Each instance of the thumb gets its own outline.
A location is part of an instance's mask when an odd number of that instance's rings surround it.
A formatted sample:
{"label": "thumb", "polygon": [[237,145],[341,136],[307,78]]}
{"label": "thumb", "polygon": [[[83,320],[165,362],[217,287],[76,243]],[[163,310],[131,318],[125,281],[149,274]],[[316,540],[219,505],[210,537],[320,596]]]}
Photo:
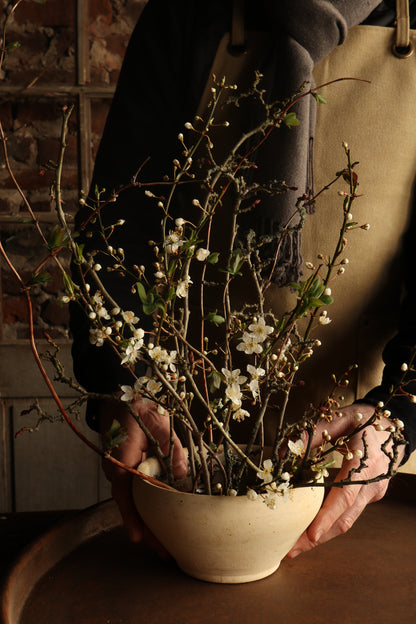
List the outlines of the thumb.
{"label": "thumb", "polygon": [[172,467],[174,476],[178,479],[185,478],[187,474],[188,470],[187,454],[184,449],[178,437],[175,435],[173,454],[172,461]]}

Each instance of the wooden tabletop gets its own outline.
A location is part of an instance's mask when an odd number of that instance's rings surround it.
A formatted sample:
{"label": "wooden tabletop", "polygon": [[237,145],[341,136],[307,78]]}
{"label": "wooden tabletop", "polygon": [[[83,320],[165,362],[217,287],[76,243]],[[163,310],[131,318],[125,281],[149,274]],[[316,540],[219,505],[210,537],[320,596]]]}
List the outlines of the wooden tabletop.
{"label": "wooden tabletop", "polygon": [[416,478],[399,482],[384,501],[370,505],[348,533],[294,560],[284,560],[276,573],[263,580],[241,585],[218,585],[201,582],[188,577],[178,570],[174,562],[163,562],[144,545],[131,545],[121,527],[114,503],[106,503],[80,513],[54,526],[28,550],[8,577],[2,597],[2,624],[226,624],[372,624],[395,624],[399,622],[416,623]]}

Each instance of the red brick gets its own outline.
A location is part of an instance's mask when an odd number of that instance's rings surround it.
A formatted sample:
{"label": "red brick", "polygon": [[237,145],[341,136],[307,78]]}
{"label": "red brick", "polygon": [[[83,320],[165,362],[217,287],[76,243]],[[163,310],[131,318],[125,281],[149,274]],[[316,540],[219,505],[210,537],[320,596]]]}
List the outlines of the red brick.
{"label": "red brick", "polygon": [[[4,132],[6,132],[12,129],[13,125],[13,117],[11,103],[2,103],[0,106],[0,117]],[[0,152],[2,155],[2,150],[0,147]]]}
{"label": "red brick", "polygon": [[89,13],[90,21],[94,21],[98,18],[103,21],[107,24],[111,24],[113,20],[113,9],[110,0],[89,0]]}
{"label": "red brick", "polygon": [[147,2],[147,0],[137,0],[134,2],[129,2],[123,11],[123,17],[131,23],[133,28],[140,16],[143,9]]}
{"label": "red brick", "polygon": [[106,121],[110,106],[110,101],[98,101],[92,101],[91,108],[91,126],[92,132],[101,136]]}
{"label": "red brick", "polygon": [[[51,181],[51,176],[46,174],[42,173],[41,169],[37,170],[30,170],[14,167],[14,175],[22,189],[35,189],[48,188]],[[7,171],[5,170],[0,171],[0,186],[4,189],[14,189],[15,186]]]}
{"label": "red brick", "polygon": [[1,198],[0,201],[0,213],[3,214],[7,214],[11,212],[11,206],[9,202],[5,199]]}
{"label": "red brick", "polygon": [[56,101],[50,102],[39,102],[31,100],[23,100],[25,101],[18,102],[16,106],[16,117],[21,124],[30,125],[34,125],[39,122],[59,120],[59,105]]}
{"label": "red brick", "polygon": [[49,0],[45,3],[29,2],[24,2],[18,8],[15,13],[15,21],[19,24],[23,24],[27,22],[43,26],[73,26],[75,15],[75,0]]}
{"label": "red brick", "polygon": [[[49,161],[56,162],[59,154],[60,146],[59,139],[45,137],[45,138],[38,140],[38,154],[37,161],[39,165],[44,166]],[[67,146],[65,150],[64,161],[64,165],[78,163],[77,139],[73,136],[67,136]]]}
{"label": "red brick", "polygon": [[[3,272],[2,279],[2,291],[4,295],[21,296],[21,287],[19,281],[9,272]],[[27,283],[30,279],[32,275],[32,271],[25,271],[19,270],[19,273],[23,281]]]}
{"label": "red brick", "polygon": [[10,52],[6,60],[6,69],[9,64],[14,64],[18,61],[31,65],[34,61],[34,57],[39,58],[39,55],[45,54],[48,50],[50,39],[42,30],[38,29],[32,32],[22,29],[18,30],[9,30],[7,36],[7,42],[18,42],[20,46],[11,52]]}
{"label": "red brick", "polygon": [[7,146],[8,156],[16,161],[24,163],[28,162],[31,156],[32,151],[31,148],[34,147],[34,141],[31,137],[25,136],[20,136],[16,134],[9,134],[7,142]]}
{"label": "red brick", "polygon": [[[122,61],[124,58],[127,47],[128,41],[128,37],[124,34],[113,33],[109,35],[106,39],[106,47],[107,51],[116,56],[118,56],[119,60],[117,70],[119,70],[121,66]],[[107,69],[112,70],[115,68],[107,65]]]}
{"label": "red brick", "polygon": [[69,315],[68,306],[61,304],[58,300],[54,299],[49,299],[43,307],[41,312],[41,316],[44,321],[49,324],[53,325],[64,326],[68,326],[69,320]]}
{"label": "red brick", "polygon": [[[18,296],[6,296],[3,297],[3,323],[10,324],[17,322],[28,322],[29,316],[26,298],[24,295]],[[37,317],[37,311],[35,305],[33,308],[33,316],[35,320]]]}

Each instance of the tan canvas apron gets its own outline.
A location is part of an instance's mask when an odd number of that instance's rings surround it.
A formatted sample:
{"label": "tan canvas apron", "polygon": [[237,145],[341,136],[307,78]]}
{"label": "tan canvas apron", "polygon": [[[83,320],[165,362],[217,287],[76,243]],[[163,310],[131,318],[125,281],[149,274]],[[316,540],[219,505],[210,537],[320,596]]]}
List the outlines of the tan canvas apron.
{"label": "tan canvas apron", "polygon": [[[307,380],[306,388],[292,397],[292,411],[296,416],[309,400],[317,403],[324,398],[331,386],[330,375],[342,373],[350,364],[357,363],[360,370],[345,393],[345,405],[362,396],[372,387],[380,383],[383,364],[380,354],[386,342],[394,333],[402,288],[400,262],[401,240],[409,219],[416,168],[416,54],[404,55],[402,59],[392,53],[392,47],[398,35],[400,49],[416,43],[416,32],[408,30],[406,15],[408,1],[398,1],[399,29],[367,26],[357,26],[351,30],[344,44],[333,51],[316,69],[314,74],[317,85],[342,77],[364,78],[372,82],[343,81],[324,88],[322,92],[328,103],[319,106],[314,146],[314,183],[316,191],[331,180],[335,172],[345,167],[346,162],[342,142],[348,142],[354,159],[359,161],[359,191],[363,196],[355,202],[353,209],[354,221],[371,224],[370,231],[359,230],[349,234],[345,256],[349,261],[344,274],[331,284],[335,302],[327,309],[332,321],[315,335],[323,342],[300,376]],[[319,197],[315,215],[309,217],[303,232],[302,253],[305,261],[315,262],[318,253],[331,254],[339,232],[342,204],[338,191],[347,189],[341,182]],[[244,90],[252,81],[258,51],[265,43],[263,33],[246,32],[247,52],[237,57],[228,53],[229,36],[225,36],[218,49],[211,72]],[[293,295],[286,289],[272,287],[270,302],[277,315],[293,305]],[[226,110],[221,113],[238,134],[238,117]],[[199,109],[201,114],[209,100],[211,84],[207,84]],[[241,20],[232,35],[238,38],[241,34]],[[245,283],[242,300],[249,291]]]}

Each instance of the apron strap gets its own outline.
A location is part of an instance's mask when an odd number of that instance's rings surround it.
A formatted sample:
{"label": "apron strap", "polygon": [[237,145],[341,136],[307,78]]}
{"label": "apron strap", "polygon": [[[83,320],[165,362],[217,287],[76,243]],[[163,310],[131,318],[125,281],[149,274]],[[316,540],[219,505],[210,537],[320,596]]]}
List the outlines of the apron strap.
{"label": "apron strap", "polygon": [[410,40],[410,23],[409,4],[409,0],[396,0],[396,29],[395,40],[393,44],[393,54],[399,58],[408,58],[413,52],[413,46]]}
{"label": "apron strap", "polygon": [[245,16],[245,0],[233,0],[233,5],[232,22],[230,42],[228,47],[228,51],[231,55],[236,56],[243,54],[246,50]]}

